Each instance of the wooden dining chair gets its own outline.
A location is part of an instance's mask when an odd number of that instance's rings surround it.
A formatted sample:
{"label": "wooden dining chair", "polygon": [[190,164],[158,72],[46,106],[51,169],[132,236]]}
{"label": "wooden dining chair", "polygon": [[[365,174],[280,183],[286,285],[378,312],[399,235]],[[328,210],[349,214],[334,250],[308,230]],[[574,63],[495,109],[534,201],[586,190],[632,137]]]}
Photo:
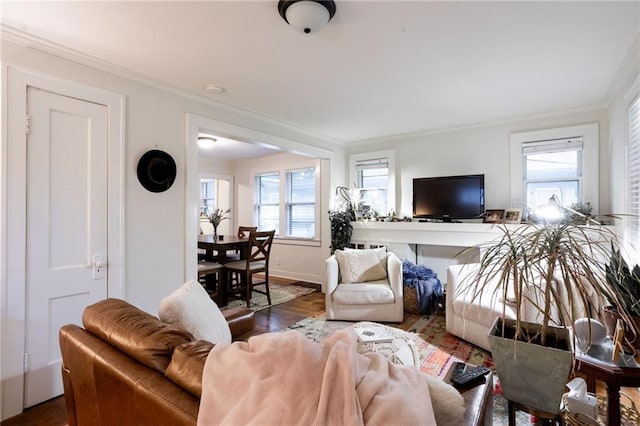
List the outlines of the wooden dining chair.
{"label": "wooden dining chair", "polygon": [[[265,294],[269,305],[271,305],[271,301],[269,289],[269,262],[270,252],[275,233],[275,229],[270,231],[250,231],[246,259],[225,263],[224,266],[227,274],[228,288],[228,296],[246,300],[247,307],[250,307],[250,303],[252,292]],[[253,283],[253,276],[257,273],[264,273],[264,281]],[[265,290],[259,290],[254,287],[265,285]]]}
{"label": "wooden dining chair", "polygon": [[[257,231],[257,226],[239,226],[237,233],[238,238],[248,238],[249,233],[252,231]],[[226,253],[225,263],[227,262],[236,261],[241,259],[240,253],[237,249],[234,253]]]}
{"label": "wooden dining chair", "polygon": [[244,238],[248,237],[249,234],[252,230],[253,232],[257,231],[257,226],[240,226],[239,225],[237,234],[238,238]]}
{"label": "wooden dining chair", "polygon": [[220,274],[223,273],[223,265],[220,263],[200,260],[198,263],[198,280],[203,286],[212,299],[217,302],[221,301],[222,295],[220,285]]}

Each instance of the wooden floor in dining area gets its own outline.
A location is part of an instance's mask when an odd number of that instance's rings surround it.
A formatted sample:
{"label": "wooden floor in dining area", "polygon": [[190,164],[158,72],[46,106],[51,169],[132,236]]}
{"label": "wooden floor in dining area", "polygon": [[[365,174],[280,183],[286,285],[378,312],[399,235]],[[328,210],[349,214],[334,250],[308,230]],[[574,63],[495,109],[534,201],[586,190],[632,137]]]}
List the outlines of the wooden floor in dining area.
{"label": "wooden floor in dining area", "polygon": [[[255,312],[256,326],[253,332],[244,336],[247,338],[251,336],[280,330],[303,319],[325,311],[324,293],[314,292],[284,303]],[[1,426],[67,426],[64,398],[61,396],[27,409],[23,414],[13,417],[2,422]],[[290,283],[301,285],[302,283],[291,281]],[[282,283],[283,279],[278,279],[278,283]]]}

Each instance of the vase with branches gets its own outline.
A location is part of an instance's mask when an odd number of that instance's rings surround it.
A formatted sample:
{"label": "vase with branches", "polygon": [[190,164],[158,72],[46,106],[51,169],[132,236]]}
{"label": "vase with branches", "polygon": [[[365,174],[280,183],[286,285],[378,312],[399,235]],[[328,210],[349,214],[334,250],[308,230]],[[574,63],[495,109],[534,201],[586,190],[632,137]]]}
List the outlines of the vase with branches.
{"label": "vase with branches", "polygon": [[229,209],[224,210],[219,208],[214,209],[209,215],[208,213],[208,218],[214,229],[214,237],[217,237],[217,229],[220,224],[223,220],[229,219],[228,214],[232,211]]}

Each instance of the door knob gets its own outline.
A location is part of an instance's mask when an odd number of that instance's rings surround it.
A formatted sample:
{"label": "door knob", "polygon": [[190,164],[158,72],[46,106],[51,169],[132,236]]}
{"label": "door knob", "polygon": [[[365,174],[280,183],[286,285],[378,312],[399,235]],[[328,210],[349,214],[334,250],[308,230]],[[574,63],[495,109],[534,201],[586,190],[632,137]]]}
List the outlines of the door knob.
{"label": "door knob", "polygon": [[105,256],[101,254],[97,254],[92,256],[92,278],[95,280],[99,280],[104,278],[104,271],[106,267],[106,263],[104,257]]}

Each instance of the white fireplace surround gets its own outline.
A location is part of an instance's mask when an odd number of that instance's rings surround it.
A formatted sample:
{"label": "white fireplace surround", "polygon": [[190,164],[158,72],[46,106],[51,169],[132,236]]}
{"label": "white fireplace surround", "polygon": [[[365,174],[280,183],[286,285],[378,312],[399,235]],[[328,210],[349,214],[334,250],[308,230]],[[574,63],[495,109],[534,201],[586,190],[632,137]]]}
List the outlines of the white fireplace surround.
{"label": "white fireplace surround", "polygon": [[[359,222],[352,222],[353,230],[351,241],[353,248],[373,248],[384,246],[403,260],[406,259],[414,263],[427,266],[435,271],[441,281],[446,284],[446,270],[449,265],[463,263],[468,260],[475,261],[479,258],[480,250],[476,249],[467,251],[464,256],[460,255],[461,250],[491,241],[501,236],[502,232],[500,228],[494,224],[486,223],[458,223],[412,222]],[[515,228],[519,226],[510,224],[506,226]]]}

